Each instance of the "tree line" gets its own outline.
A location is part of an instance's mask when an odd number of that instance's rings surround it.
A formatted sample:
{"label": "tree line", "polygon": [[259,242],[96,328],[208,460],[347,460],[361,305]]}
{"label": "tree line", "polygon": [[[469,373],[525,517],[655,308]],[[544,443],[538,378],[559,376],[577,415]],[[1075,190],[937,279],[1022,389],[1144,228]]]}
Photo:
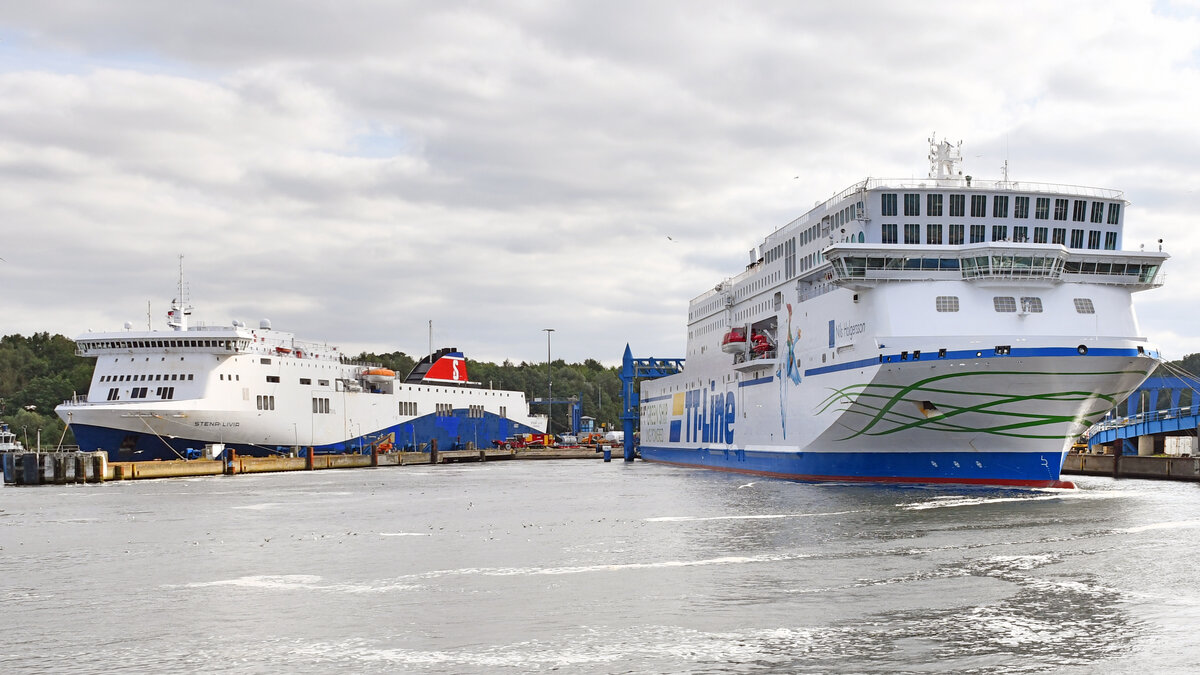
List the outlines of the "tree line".
{"label": "tree line", "polygon": [[[0,337],[0,422],[5,422],[28,448],[36,445],[39,432],[43,446],[75,445],[74,437],[53,411],[56,406],[75,395],[87,395],[95,363],[94,359],[76,356],[74,342],[68,338],[43,332],[26,337],[17,334]],[[485,387],[523,391],[529,400],[548,397],[548,385],[552,383],[555,400],[576,397],[581,401],[582,413],[611,428],[618,428],[621,414],[621,386],[618,368],[605,366],[590,358],[581,363],[567,363],[561,359],[550,363],[513,363],[507,360],[500,364],[468,360],[468,377]],[[411,371],[417,360],[401,352],[377,354],[363,352],[355,360],[381,364],[403,377]],[[558,434],[570,429],[569,405],[553,405],[552,427]],[[533,404],[531,408],[534,413],[546,413],[546,406]]]}

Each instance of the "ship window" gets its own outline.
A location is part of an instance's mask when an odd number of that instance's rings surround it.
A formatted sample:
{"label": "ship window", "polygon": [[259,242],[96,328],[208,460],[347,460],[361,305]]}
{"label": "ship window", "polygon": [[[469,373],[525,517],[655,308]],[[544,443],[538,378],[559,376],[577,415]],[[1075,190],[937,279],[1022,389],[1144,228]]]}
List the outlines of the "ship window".
{"label": "ship window", "polygon": [[1116,250],[1117,246],[1117,234],[1114,232],[1107,232],[1105,235],[1105,241],[1104,250]]}
{"label": "ship window", "polygon": [[1084,200],[1074,200],[1073,207],[1073,213],[1072,220],[1076,222],[1083,222],[1086,220],[1087,212],[1087,202]]}
{"label": "ship window", "polygon": [[1043,313],[1043,308],[1041,297],[1021,297],[1020,299],[1022,312],[1027,313]]}
{"label": "ship window", "polygon": [[298,382],[302,385],[311,385],[311,379],[309,378],[300,378]]}
{"label": "ship window", "polygon": [[280,377],[278,376],[272,376],[268,375],[265,380],[269,383],[279,383],[280,381]]}
{"label": "ship window", "polygon": [[906,193],[904,196],[904,216],[920,216],[920,195],[915,193]]}
{"label": "ship window", "polygon": [[1093,301],[1089,298],[1074,298],[1074,305],[1078,314],[1095,314],[1095,311]]}
{"label": "ship window", "polygon": [[265,365],[270,365],[271,363],[271,359],[269,358],[260,358],[260,364]]}
{"label": "ship window", "polygon": [[928,224],[926,235],[927,244],[936,245],[942,244],[942,228],[941,224]]}
{"label": "ship window", "polygon": [[1015,298],[1008,296],[994,296],[994,307],[996,312],[1007,313],[1016,312],[1016,303]]}
{"label": "ship window", "polygon": [[881,241],[885,244],[894,244],[898,243],[897,234],[897,224],[882,224],[881,228]]}
{"label": "ship window", "polygon": [[984,225],[970,225],[970,243],[979,243],[985,241],[986,230]]}
{"label": "ship window", "polygon": [[943,206],[943,195],[939,194],[927,194],[927,216],[936,217],[942,216]]}
{"label": "ship window", "polygon": [[501,417],[506,418],[507,416],[506,406],[501,406],[500,409],[500,413],[499,413]]}
{"label": "ship window", "polygon": [[1101,233],[1099,231],[1091,230],[1088,234],[1088,249],[1100,249],[1100,237]]}
{"label": "ship window", "polygon": [[1025,219],[1029,217],[1029,197],[1023,197],[1019,196],[1014,198],[1014,218]]}
{"label": "ship window", "polygon": [[1052,244],[1065,245],[1066,243],[1066,228],[1053,228],[1052,233]]}
{"label": "ship window", "polygon": [[881,216],[894,216],[898,215],[897,208],[897,195],[894,193],[885,193],[881,195]]}
{"label": "ship window", "polygon": [[948,227],[948,244],[953,245],[962,245],[964,242],[964,224],[950,224]]}
{"label": "ship window", "polygon": [[118,400],[119,396],[119,388],[110,388],[107,400],[109,401]]}
{"label": "ship window", "polygon": [[1035,219],[1049,219],[1049,198],[1040,197],[1036,199]]}
{"label": "ship window", "polygon": [[1083,243],[1084,231],[1080,229],[1071,229],[1071,241],[1070,248],[1083,248]]}
{"label": "ship window", "polygon": [[1063,221],[1067,220],[1068,199],[1055,199],[1054,216],[1054,220],[1058,220]]}
{"label": "ship window", "polygon": [[985,195],[972,195],[971,202],[971,217],[986,217],[986,204],[987,200]]}
{"label": "ship window", "polygon": [[318,386],[323,386],[325,387],[329,386],[329,380],[319,379],[318,382]]}
{"label": "ship window", "polygon": [[920,244],[920,228],[919,224],[904,224],[904,244]]}
{"label": "ship window", "polygon": [[1005,225],[993,225],[992,234],[992,241],[1006,241],[1008,238],[1008,227]]}
{"label": "ship window", "polygon": [[1103,202],[1097,202],[1092,202],[1091,215],[1091,223],[1103,223],[1104,206]]}
{"label": "ship window", "polygon": [[1017,242],[1028,242],[1028,226],[1014,226],[1013,231],[1013,239]]}
{"label": "ship window", "polygon": [[949,201],[949,217],[965,217],[965,195],[959,194],[951,194]]}
{"label": "ship window", "polygon": [[1008,196],[996,195],[993,200],[993,217],[1000,218],[1008,218]]}
{"label": "ship window", "polygon": [[219,380],[223,381],[225,378],[224,379],[224,374],[220,374],[219,376]]}
{"label": "ship window", "polygon": [[1034,243],[1047,243],[1048,228],[1044,227],[1034,227]]}
{"label": "ship window", "polygon": [[959,298],[956,296],[937,296],[935,301],[936,311],[941,312],[959,312]]}
{"label": "ship window", "polygon": [[1120,210],[1120,204],[1116,203],[1109,203],[1107,224],[1114,225],[1119,224]]}

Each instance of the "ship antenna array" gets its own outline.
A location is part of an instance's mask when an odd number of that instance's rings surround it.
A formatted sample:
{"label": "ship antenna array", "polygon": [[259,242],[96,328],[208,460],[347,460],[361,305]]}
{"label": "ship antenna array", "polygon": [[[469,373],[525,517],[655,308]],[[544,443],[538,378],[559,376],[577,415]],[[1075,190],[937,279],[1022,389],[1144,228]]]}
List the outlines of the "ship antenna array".
{"label": "ship antenna array", "polygon": [[179,257],[179,269],[178,296],[172,301],[171,310],[168,314],[168,324],[170,328],[179,331],[187,331],[187,316],[192,312],[192,307],[187,304],[186,297],[186,289],[183,272],[183,257],[182,253]]}
{"label": "ship antenna array", "polygon": [[961,176],[960,164],[962,159],[961,150],[962,141],[960,140],[957,145],[952,145],[947,141],[936,142],[936,132],[927,139],[931,146],[928,156],[930,163],[929,178],[944,179],[956,178]]}

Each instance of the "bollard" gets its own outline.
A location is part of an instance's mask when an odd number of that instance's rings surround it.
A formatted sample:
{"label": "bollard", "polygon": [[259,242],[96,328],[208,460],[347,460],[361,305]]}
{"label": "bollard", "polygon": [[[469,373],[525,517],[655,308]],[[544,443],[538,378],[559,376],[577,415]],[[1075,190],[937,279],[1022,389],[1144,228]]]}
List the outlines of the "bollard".
{"label": "bollard", "polygon": [[372,444],[371,451],[371,467],[378,467],[378,447]]}
{"label": "bollard", "polygon": [[438,464],[438,443],[436,438],[433,439],[431,439],[430,448],[430,464]]}
{"label": "bollard", "polygon": [[314,448],[311,446],[307,448],[305,460],[305,470],[310,471],[314,470]]}

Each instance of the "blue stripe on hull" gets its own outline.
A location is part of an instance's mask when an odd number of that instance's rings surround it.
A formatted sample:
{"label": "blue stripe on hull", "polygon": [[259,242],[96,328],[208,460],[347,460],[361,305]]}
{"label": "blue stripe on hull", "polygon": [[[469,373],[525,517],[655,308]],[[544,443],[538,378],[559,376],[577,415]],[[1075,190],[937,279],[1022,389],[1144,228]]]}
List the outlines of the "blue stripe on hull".
{"label": "blue stripe on hull", "polygon": [[[395,434],[394,446],[398,449],[412,451],[436,438],[440,449],[449,450],[457,444],[475,443],[480,448],[491,447],[491,441],[522,433],[541,433],[536,429],[490,413],[481,418],[467,417],[467,410],[455,410],[451,416],[429,415],[332,444],[314,446],[315,454],[333,454],[356,453],[361,449],[368,452],[371,445],[389,434]],[[148,432],[137,432],[75,423],[70,426],[82,451],[106,451],[111,461],[139,461],[179,459],[186,456],[189,449],[198,451],[206,444],[220,441],[159,436]],[[256,456],[276,456],[293,451],[292,445],[255,445],[227,442],[226,447],[234,449],[239,455]]]}
{"label": "blue stripe on hull", "polygon": [[778,452],[689,448],[669,448],[643,445],[640,449],[641,457],[647,461],[804,481],[840,481],[906,483],[942,483],[1040,487],[1073,487],[1073,483],[1058,480],[1065,454],[1058,452],[864,452],[835,453],[823,452]]}

